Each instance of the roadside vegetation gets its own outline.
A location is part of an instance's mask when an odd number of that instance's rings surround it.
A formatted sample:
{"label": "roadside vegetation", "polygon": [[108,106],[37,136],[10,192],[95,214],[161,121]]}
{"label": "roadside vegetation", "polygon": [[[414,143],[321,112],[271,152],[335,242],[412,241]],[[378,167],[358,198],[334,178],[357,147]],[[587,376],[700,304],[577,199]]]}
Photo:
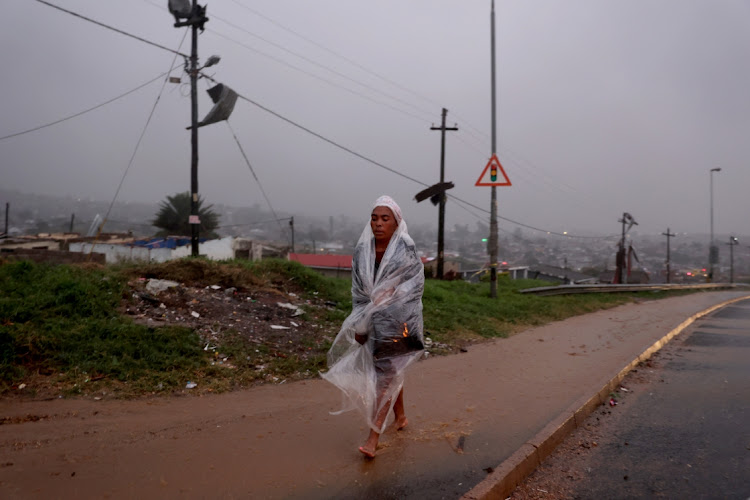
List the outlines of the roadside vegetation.
{"label": "roadside vegetation", "polygon": [[[0,262],[0,395],[42,398],[82,395],[93,397],[129,397],[156,394],[220,392],[261,383],[274,383],[316,377],[325,367],[326,354],[341,322],[351,310],[350,280],[327,278],[294,262],[280,260],[212,262],[201,259],[186,259],[167,263],[112,266],[35,264],[31,262]],[[519,294],[520,289],[545,285],[537,280],[513,281],[500,276],[497,300],[489,298],[489,285],[457,281],[447,282],[427,280],[423,302],[426,333],[432,354],[450,354],[487,339],[510,336],[526,328],[636,300],[640,294],[594,294],[542,297]],[[155,279],[176,281],[181,285],[159,295],[146,293],[145,284]],[[293,302],[296,314],[279,306]],[[664,297],[665,293],[647,293],[648,298]]]}

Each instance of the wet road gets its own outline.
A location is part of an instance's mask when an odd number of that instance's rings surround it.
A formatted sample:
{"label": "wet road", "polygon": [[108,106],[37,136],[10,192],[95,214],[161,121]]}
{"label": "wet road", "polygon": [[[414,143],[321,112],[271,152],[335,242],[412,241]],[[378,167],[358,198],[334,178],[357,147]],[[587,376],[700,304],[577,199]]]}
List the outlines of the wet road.
{"label": "wet road", "polygon": [[665,349],[671,359],[665,362],[658,375],[648,386],[629,396],[626,404],[618,406],[617,411],[620,415],[618,428],[600,442],[590,458],[591,467],[585,479],[577,483],[573,498],[590,499],[613,498],[711,498],[750,499],[750,299],[726,307],[698,321]]}

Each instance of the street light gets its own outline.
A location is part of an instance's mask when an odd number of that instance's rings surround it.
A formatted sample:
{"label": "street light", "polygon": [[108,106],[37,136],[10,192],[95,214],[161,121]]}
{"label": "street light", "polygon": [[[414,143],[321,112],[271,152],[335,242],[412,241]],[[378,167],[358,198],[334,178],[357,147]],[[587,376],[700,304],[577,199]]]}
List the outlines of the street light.
{"label": "street light", "polygon": [[733,283],[733,248],[734,246],[739,244],[738,238],[734,236],[730,236],[729,240],[730,252],[730,283]]}
{"label": "street light", "polygon": [[709,261],[709,272],[707,281],[712,282],[713,278],[714,264],[718,262],[718,248],[715,244],[714,238],[713,215],[713,172],[721,172],[721,168],[718,167],[710,169],[710,238]]}

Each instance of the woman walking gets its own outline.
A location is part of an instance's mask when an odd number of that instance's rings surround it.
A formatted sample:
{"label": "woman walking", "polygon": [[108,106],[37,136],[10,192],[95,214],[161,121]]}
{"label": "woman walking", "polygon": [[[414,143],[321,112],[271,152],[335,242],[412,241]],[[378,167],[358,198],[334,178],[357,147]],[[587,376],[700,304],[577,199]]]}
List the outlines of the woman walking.
{"label": "woman walking", "polygon": [[374,458],[380,434],[387,428],[389,412],[393,410],[397,429],[403,429],[408,423],[404,408],[404,373],[407,367],[421,356],[424,348],[423,341],[422,298],[424,284],[424,270],[398,205],[390,196],[381,196],[375,203],[366,226],[355,248],[352,269],[352,313],[347,317],[328,354],[329,371],[321,376],[342,390],[344,397],[343,411],[356,408],[364,415],[370,428],[369,436],[359,451],[369,458]]}

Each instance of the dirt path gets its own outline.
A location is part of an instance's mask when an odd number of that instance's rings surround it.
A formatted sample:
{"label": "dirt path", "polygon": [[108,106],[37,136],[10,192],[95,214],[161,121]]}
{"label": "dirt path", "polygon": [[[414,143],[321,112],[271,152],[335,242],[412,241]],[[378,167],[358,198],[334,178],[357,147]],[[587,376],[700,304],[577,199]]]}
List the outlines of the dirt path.
{"label": "dirt path", "polygon": [[725,300],[746,295],[746,292],[711,292],[623,306],[528,330],[511,338],[470,348],[468,353],[426,360],[417,364],[407,378],[406,405],[411,424],[404,432],[386,431],[376,460],[364,461],[356,449],[367,433],[362,420],[354,412],[333,417],[327,413],[338,408],[340,396],[336,389],[321,380],[260,387],[227,395],[129,401],[59,400],[37,402],[0,401],[0,498],[347,498],[403,498],[408,497],[457,498],[486,476],[486,469],[497,465],[578,398],[591,395],[643,350],[690,315]]}

